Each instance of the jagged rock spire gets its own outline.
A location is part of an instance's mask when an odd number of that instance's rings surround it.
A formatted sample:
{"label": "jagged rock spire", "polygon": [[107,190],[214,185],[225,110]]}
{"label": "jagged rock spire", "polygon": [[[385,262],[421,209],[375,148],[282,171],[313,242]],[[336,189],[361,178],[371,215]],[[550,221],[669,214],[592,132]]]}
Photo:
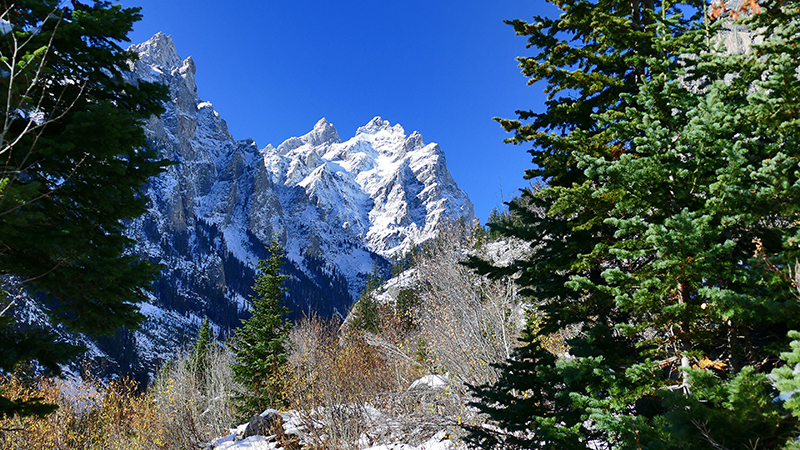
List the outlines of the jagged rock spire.
{"label": "jagged rock spire", "polygon": [[141,62],[150,66],[167,70],[181,66],[183,61],[180,57],[174,44],[171,36],[159,31],[152,38],[145,42],[131,47],[131,49],[138,53]]}

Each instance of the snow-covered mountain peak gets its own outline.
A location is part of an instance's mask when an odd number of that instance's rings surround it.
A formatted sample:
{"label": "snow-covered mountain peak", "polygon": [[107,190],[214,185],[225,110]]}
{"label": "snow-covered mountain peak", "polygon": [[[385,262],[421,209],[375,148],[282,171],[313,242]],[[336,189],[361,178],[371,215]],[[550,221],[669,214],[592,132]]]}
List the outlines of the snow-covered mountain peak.
{"label": "snow-covered mountain peak", "polygon": [[179,69],[182,74],[189,75],[193,77],[196,73],[197,70],[196,65],[192,57],[188,56],[181,64]]}
{"label": "snow-covered mountain peak", "polygon": [[357,129],[356,133],[356,137],[363,136],[372,136],[380,134],[384,132],[383,134],[397,134],[404,135],[405,133],[402,126],[398,124],[391,126],[390,122],[381,118],[380,116],[376,116],[364,126]]}
{"label": "snow-covered mountain peak", "polygon": [[237,326],[246,312],[258,260],[267,257],[265,248],[275,236],[287,253],[288,306],[299,314],[310,309],[324,315],[345,314],[377,263],[386,273],[392,259],[433,237],[449,220],[474,219],[472,203],[449,175],[441,149],[435,144],[424,144],[420,133],[405,134],[403,128],[376,116],[344,143],[333,124],[322,118],[308,133],[259,150],[252,140],[235,140],[211,103],[200,99],[195,81],[196,65],[191,57],[181,60],[170,36],[160,33],[144,43],[130,47],[141,56],[133,65],[132,83],[142,80],[163,83],[169,87],[170,97],[160,118],[152,117],[144,127],[149,141],[162,157],[178,162],[147,184],[145,193],[151,201],[148,213],[130,224],[126,233],[137,242],[134,252],[164,267],[151,302],[142,307],[149,320],[135,336],[142,362],[167,357],[182,336],[193,333],[205,315],[222,331]]}
{"label": "snow-covered mountain peak", "polygon": [[147,302],[138,305],[147,319],[138,331],[126,333],[113,342],[97,343],[97,355],[107,354],[111,365],[118,363],[120,372],[152,372],[191,336],[195,336],[204,316],[224,335],[248,316],[248,300],[256,276],[258,260],[269,257],[266,247],[276,237],[288,256],[282,270],[287,276],[287,306],[298,315],[311,311],[325,316],[346,314],[376,266],[388,276],[391,260],[436,235],[450,220],[473,220],[473,205],[448,173],[443,155],[437,144],[424,144],[419,132],[406,136],[402,127],[376,117],[357,131],[356,135],[343,143],[335,127],[323,117],[306,135],[290,138],[276,148],[269,145],[260,150],[252,139],[235,140],[210,102],[200,99],[195,81],[196,65],[192,58],[181,59],[170,36],[160,32],[146,42],[129,47],[140,55],[126,81],[133,83],[144,81],[162,83],[170,89],[161,117],[151,117],[143,126],[148,142],[161,157],[177,163],[147,183],[142,192],[149,198],[148,212],[128,224],[125,232],[135,243],[130,251],[164,267]]}
{"label": "snow-covered mountain peak", "polygon": [[341,140],[335,127],[324,118],[321,118],[315,125],[311,132],[299,137],[293,137],[288,139],[278,146],[277,151],[283,155],[287,155],[304,146],[307,146],[307,150],[313,147],[341,143]]}
{"label": "snow-covered mountain peak", "polygon": [[173,68],[181,66],[182,61],[172,40],[172,36],[167,35],[162,32],[159,32],[146,42],[140,44],[131,46],[130,49],[138,53],[140,61],[154,68],[168,71]]}
{"label": "snow-covered mountain peak", "polygon": [[[464,218],[470,220],[474,217],[473,206],[464,192],[459,189],[447,170],[444,155],[437,144],[425,144],[417,131],[406,137],[403,127],[377,117],[358,129],[355,136],[344,142],[326,136],[334,129],[325,119],[316,124],[313,131],[303,136],[288,139],[272,152],[267,148],[263,152],[270,165],[274,183],[289,188],[301,188],[314,205],[314,214],[339,234],[344,230],[374,252],[390,259],[401,255],[413,246],[433,237],[446,221]],[[329,229],[318,233],[325,234],[333,231]]]}
{"label": "snow-covered mountain peak", "polygon": [[332,131],[336,134],[338,140],[338,134],[334,126],[330,123],[329,123],[325,117],[323,117],[314,125],[312,133],[324,133]]}

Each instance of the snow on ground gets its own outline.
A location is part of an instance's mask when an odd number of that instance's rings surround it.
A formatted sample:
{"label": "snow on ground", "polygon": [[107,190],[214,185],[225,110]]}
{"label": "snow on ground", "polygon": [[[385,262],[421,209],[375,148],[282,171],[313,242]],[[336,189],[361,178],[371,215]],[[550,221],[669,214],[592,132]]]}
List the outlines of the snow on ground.
{"label": "snow on ground", "polygon": [[411,385],[408,389],[414,389],[418,387],[425,386],[432,388],[445,388],[451,384],[448,378],[440,375],[426,375],[426,376],[415,381]]}
{"label": "snow on ground", "polygon": [[[366,450],[465,450],[466,446],[461,442],[452,440],[449,434],[448,427],[440,424],[439,428],[420,434],[421,430],[432,423],[421,424],[421,422],[385,413],[369,405],[340,405],[329,407],[318,407],[307,413],[292,410],[279,413],[283,423],[270,431],[281,434],[284,439],[299,441],[301,446],[310,445],[316,449],[319,439],[326,443],[329,438],[322,423],[330,419],[330,408],[352,407],[352,411],[362,415],[361,425],[366,425],[367,429],[354,444],[356,448]],[[231,430],[229,434],[210,442],[208,448],[216,450],[240,450],[244,449],[263,450],[282,449],[281,439],[276,435],[263,436],[259,435],[243,438],[249,425],[243,424]],[[408,389],[440,389],[449,383],[447,378],[439,375],[431,375],[419,379]],[[273,417],[278,411],[268,409],[260,415],[265,418]],[[336,448],[335,442],[327,442],[332,448]]]}
{"label": "snow on ground", "polygon": [[[362,448],[365,450],[455,450],[464,448],[462,445],[455,443],[448,438],[445,431],[441,431],[430,439],[417,446],[407,444],[400,442],[385,444],[381,444]],[[282,448],[279,443],[272,441],[270,436],[251,436],[245,439],[239,441],[235,441],[235,432],[230,435],[223,438],[212,443],[214,450],[270,450]],[[243,425],[234,430],[243,432],[246,425]]]}
{"label": "snow on ground", "polygon": [[464,448],[462,447],[457,447],[454,442],[447,438],[444,431],[440,431],[434,437],[418,446],[413,446],[401,443],[383,444],[368,448],[367,450],[447,450],[459,448]]}

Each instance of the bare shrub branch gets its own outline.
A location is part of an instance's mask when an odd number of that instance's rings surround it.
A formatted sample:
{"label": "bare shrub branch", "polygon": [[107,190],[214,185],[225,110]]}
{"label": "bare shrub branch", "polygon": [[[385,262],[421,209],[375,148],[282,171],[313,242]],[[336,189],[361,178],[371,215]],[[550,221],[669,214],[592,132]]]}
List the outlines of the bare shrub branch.
{"label": "bare shrub branch", "polygon": [[151,389],[151,394],[160,415],[168,440],[186,445],[198,446],[214,438],[227,433],[229,427],[234,425],[235,414],[230,401],[231,394],[236,386],[234,382],[230,366],[232,358],[228,350],[216,344],[209,347],[207,358],[208,364],[205,370],[192,370],[188,355],[167,364]]}
{"label": "bare shrub branch", "polygon": [[447,371],[461,383],[475,385],[494,382],[499,374],[493,365],[507,359],[517,344],[522,312],[516,288],[511,278],[494,280],[478,275],[461,263],[469,252],[482,252],[480,238],[474,225],[451,224],[442,229],[441,233],[416,256],[415,265],[422,290],[423,300],[416,319],[420,335],[425,341],[437,364]]}

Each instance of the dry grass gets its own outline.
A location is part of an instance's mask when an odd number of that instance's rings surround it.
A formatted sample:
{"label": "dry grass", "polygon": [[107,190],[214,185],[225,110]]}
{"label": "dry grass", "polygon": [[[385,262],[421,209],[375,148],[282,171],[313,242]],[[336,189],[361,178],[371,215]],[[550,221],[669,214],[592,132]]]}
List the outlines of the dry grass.
{"label": "dry grass", "polygon": [[301,442],[310,449],[356,449],[374,445],[401,442],[412,445],[419,445],[441,430],[447,430],[449,436],[457,435],[465,407],[457,384],[439,388],[422,387],[409,390],[409,385],[424,374],[424,366],[414,359],[415,346],[402,339],[410,339],[409,329],[391,309],[381,307],[378,321],[383,333],[376,335],[348,327],[340,330],[339,323],[312,316],[300,321],[290,334],[292,349],[286,374],[290,407],[300,414],[303,426],[300,435]]}

